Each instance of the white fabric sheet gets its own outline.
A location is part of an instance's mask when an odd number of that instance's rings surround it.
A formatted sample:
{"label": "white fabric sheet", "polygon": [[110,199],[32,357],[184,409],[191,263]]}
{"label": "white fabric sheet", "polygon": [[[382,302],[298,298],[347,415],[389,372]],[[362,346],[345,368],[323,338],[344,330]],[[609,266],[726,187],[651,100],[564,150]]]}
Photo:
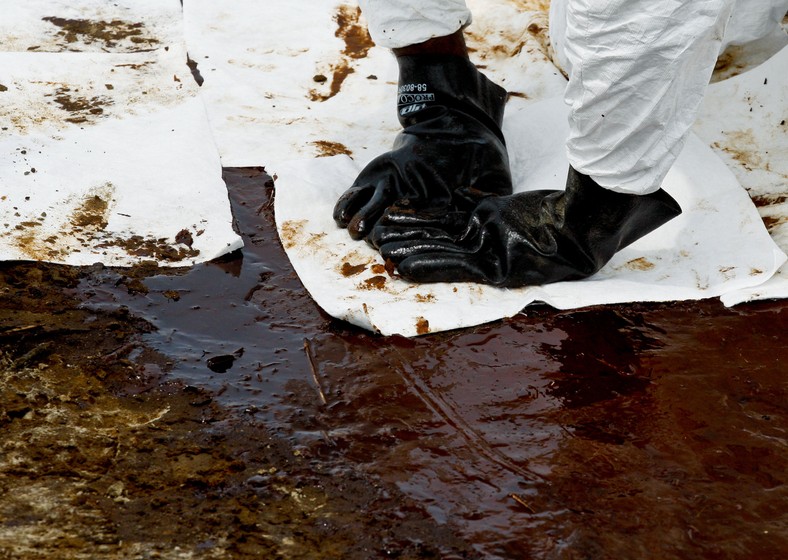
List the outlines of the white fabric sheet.
{"label": "white fabric sheet", "polygon": [[[378,48],[365,52],[363,46],[347,46],[365,32],[355,3],[340,3],[335,0],[296,0],[281,2],[276,11],[266,2],[241,1],[230,4],[211,0],[185,0],[184,7],[186,40],[191,55],[205,81],[200,91],[206,102],[210,122],[225,166],[248,166],[265,165],[271,171],[277,162],[293,158],[352,152],[356,157],[370,158],[383,147],[386,136],[394,134],[398,127],[395,115],[380,110],[390,99],[391,80],[396,81],[396,64],[388,51]],[[342,96],[332,95],[332,88],[341,85]]]}
{"label": "white fabric sheet", "polygon": [[[788,123],[788,46],[763,64],[745,73],[711,85],[694,128],[697,135],[710,145],[731,170],[756,204],[771,236],[784,251],[788,253]],[[721,299],[727,305],[759,299],[788,297],[788,265],[785,265],[766,284],[727,293]]]}
{"label": "white fabric sheet", "polygon": [[399,48],[423,42],[432,38],[450,35],[471,22],[472,15],[464,0],[359,0],[359,3],[369,22],[369,31],[376,44],[388,48]]}
{"label": "white fabric sheet", "polygon": [[228,197],[221,176],[221,166],[198,89],[188,69],[182,37],[181,11],[179,1],[126,0],[109,4],[98,0],[82,0],[78,2],[15,2],[5,7],[0,29],[0,65],[0,260],[41,260],[74,265],[103,264],[127,267],[143,261],[155,261],[164,266],[184,266],[212,259],[243,246],[240,237],[233,231]]}
{"label": "white fabric sheet", "polygon": [[[390,147],[392,137],[400,130],[395,113],[397,72],[396,62],[388,50],[358,40],[366,35],[366,23],[355,2],[334,0],[294,0],[279,4],[273,17],[270,4],[246,0],[230,4],[208,0],[184,0],[186,43],[205,81],[201,90],[224,166],[264,166],[275,174],[278,163],[301,157],[317,157],[346,153],[358,161],[368,161]],[[468,42],[490,77],[518,96],[538,99],[561,94],[566,81],[543,54],[546,14],[526,11],[508,0],[475,0],[471,5],[485,3],[496,6],[494,10],[479,10],[468,33]],[[331,92],[334,84],[341,84],[337,93]],[[527,31],[534,21],[542,23]]]}
{"label": "white fabric sheet", "polygon": [[59,52],[136,53],[149,51],[183,42],[182,18],[179,0],[78,0],[3,0],[0,21],[0,50],[7,52]]}

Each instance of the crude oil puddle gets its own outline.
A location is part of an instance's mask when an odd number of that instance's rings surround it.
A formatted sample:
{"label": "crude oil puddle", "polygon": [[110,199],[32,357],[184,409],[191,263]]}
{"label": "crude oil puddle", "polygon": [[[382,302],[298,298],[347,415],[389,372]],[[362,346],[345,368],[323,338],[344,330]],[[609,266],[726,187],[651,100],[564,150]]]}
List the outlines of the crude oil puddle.
{"label": "crude oil puddle", "polygon": [[[160,328],[147,342],[173,358],[173,375],[195,385],[210,387],[220,393],[224,403],[262,413],[265,419],[274,419],[265,414],[276,400],[284,395],[287,383],[295,379],[302,379],[309,366],[303,347],[305,337],[316,331],[325,331],[331,319],[323,315],[302,287],[285,256],[272,224],[271,190],[265,186],[269,176],[258,170],[229,170],[225,178],[233,189],[233,212],[245,242],[244,254],[236,253],[223,260],[176,271],[152,270],[141,267],[137,270],[106,269],[91,275],[79,289],[86,297],[86,306],[112,309],[122,304]],[[209,361],[229,365],[224,372],[211,371]]]}
{"label": "crude oil puddle", "polygon": [[788,385],[785,380],[788,302],[770,302],[725,309],[717,302],[614,306],[567,313],[538,307],[509,321],[416,339],[375,337],[323,315],[306,293],[288,263],[275,232],[267,177],[261,170],[225,170],[235,217],[246,244],[243,254],[181,272],[96,270],[78,289],[88,306],[113,309],[122,306],[159,327],[145,342],[174,361],[170,376],[212,391],[218,401],[268,423],[277,433],[289,437],[314,465],[330,465],[339,458],[398,487],[487,558],[781,557],[788,548],[787,478]]}

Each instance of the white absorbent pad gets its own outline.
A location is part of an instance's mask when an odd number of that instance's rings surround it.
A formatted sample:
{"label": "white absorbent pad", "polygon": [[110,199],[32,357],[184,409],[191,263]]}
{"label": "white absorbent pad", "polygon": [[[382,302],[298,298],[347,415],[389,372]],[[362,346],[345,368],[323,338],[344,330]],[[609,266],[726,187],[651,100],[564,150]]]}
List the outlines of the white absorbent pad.
{"label": "white absorbent pad", "polygon": [[[718,296],[764,284],[787,259],[769,236],[756,209],[734,176],[706,144],[693,135],[662,185],[680,203],[684,214],[618,253],[598,274],[586,280],[509,290],[469,283],[415,284],[389,275],[379,254],[362,242],[354,241],[332,222],[332,208],[340,194],[350,185],[362,167],[346,156],[306,160],[279,165],[275,208],[281,240],[301,280],[319,305],[330,315],[383,334],[410,336],[470,326],[510,316],[536,300],[563,309],[610,303],[696,299]],[[509,102],[504,125],[517,191],[563,187],[568,165],[563,148],[568,131],[567,110],[560,97],[534,104]]]}
{"label": "white absorbent pad", "polygon": [[207,121],[204,106],[186,62],[180,3],[176,0],[126,0],[110,3],[101,0],[14,2],[4,8],[0,30],[0,110],[0,260],[38,260],[75,265],[102,264],[124,266],[151,260],[165,266],[182,266],[212,259],[242,246],[241,238],[233,231],[230,208],[217,151]]}
{"label": "white absorbent pad", "polygon": [[[188,0],[184,2],[184,23],[187,47],[204,80],[201,91],[224,166],[265,166],[269,172],[276,173],[280,162],[293,159],[348,154],[358,161],[369,160],[388,148],[399,127],[395,113],[397,72],[396,62],[390,51],[372,44],[355,0],[293,0],[277,2],[275,8],[268,2],[237,0],[231,3],[208,0]],[[474,23],[465,33],[475,61],[489,76],[519,98],[540,99],[562,94],[566,81],[545,55],[547,13],[527,9],[529,4],[545,4],[537,0],[471,0],[467,3],[474,13]]]}
{"label": "white absorbent pad", "polygon": [[[759,66],[739,75],[711,85],[704,99],[694,130],[719,156],[732,171],[755,204],[771,236],[784,252],[788,252],[788,46]],[[788,297],[788,265],[784,265],[771,279],[761,285],[725,293],[721,300],[727,305],[754,300]]]}

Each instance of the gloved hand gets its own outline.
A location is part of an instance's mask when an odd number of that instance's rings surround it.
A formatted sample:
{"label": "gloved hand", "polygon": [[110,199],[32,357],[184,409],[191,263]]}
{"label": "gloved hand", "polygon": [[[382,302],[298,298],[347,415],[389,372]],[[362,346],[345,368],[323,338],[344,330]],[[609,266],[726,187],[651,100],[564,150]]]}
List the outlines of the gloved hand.
{"label": "gloved hand", "polygon": [[482,198],[471,213],[422,213],[392,207],[370,234],[370,241],[384,257],[394,262],[400,275],[415,282],[475,282],[510,288],[584,278],[592,275],[608,262],[616,252],[682,213],[678,203],[662,189],[647,195],[621,194],[601,187],[591,179],[570,168],[565,191],[534,191],[505,196],[489,196]]}
{"label": "gloved hand", "polygon": [[333,216],[339,226],[347,229],[354,239],[365,238],[386,209],[396,203],[414,208],[449,208],[452,204],[467,208],[467,201],[454,195],[457,189],[474,189],[488,193],[509,194],[512,190],[508,158],[501,127],[507,92],[484,77],[468,59],[460,56],[413,55],[398,57],[399,73],[398,116],[404,130],[396,136],[392,150],[376,158],[364,168],[353,184],[340,198],[335,206]]}

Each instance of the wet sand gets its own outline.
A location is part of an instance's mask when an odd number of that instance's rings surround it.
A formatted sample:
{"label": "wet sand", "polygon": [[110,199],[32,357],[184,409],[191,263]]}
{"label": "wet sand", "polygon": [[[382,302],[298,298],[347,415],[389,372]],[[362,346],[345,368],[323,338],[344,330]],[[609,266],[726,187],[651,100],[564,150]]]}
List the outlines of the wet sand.
{"label": "wet sand", "polygon": [[612,306],[569,312],[534,306],[509,321],[414,339],[382,338],[329,318],[313,303],[291,269],[275,234],[270,180],[261,169],[225,169],[238,231],[245,237],[246,249],[219,262],[173,272],[143,265],[132,270],[1,264],[0,345],[3,375],[0,379],[0,558],[784,558],[788,553],[787,460],[786,302],[765,302],[726,309],[717,301]]}

